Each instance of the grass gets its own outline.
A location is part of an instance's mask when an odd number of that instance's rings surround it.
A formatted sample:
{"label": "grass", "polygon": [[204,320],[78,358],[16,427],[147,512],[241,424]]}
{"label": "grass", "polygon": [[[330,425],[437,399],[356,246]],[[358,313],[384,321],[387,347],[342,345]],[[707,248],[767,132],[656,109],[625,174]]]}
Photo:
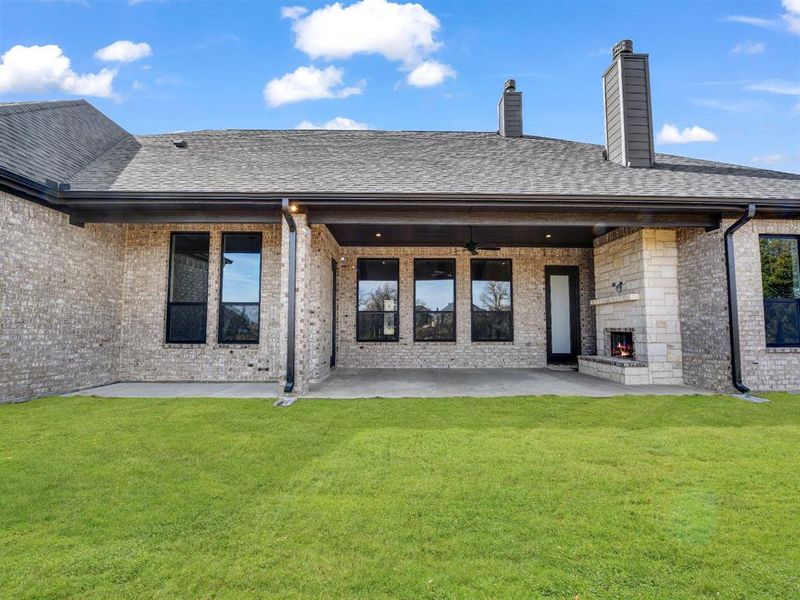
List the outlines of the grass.
{"label": "grass", "polygon": [[54,398],[0,407],[0,596],[19,598],[227,598],[257,596],[284,598],[356,597],[453,598],[792,598],[800,596],[800,397],[774,393],[771,404],[756,405],[728,397],[429,399],[300,402],[283,410],[259,400]]}

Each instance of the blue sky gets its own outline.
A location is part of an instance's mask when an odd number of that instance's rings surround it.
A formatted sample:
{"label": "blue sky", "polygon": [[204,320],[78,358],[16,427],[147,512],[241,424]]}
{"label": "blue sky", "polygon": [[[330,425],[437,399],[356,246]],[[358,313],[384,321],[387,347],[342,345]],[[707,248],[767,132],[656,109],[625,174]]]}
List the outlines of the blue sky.
{"label": "blue sky", "polygon": [[132,133],[151,133],[210,128],[294,128],[298,125],[418,130],[496,130],[496,104],[505,79],[513,76],[524,95],[525,133],[599,143],[603,141],[601,74],[610,61],[610,47],[622,38],[633,38],[635,50],[650,53],[655,133],[663,132],[656,151],[800,172],[800,0],[669,2],[615,0],[611,2],[427,1],[415,5],[376,0],[346,1],[337,7],[325,2],[143,0],[137,1],[1,0],[0,5],[0,94],[4,101],[84,97]]}

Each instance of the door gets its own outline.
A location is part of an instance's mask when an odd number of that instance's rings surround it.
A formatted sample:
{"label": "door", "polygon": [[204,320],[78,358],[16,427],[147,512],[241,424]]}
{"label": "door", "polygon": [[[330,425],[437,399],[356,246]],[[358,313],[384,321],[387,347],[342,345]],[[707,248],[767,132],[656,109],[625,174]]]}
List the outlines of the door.
{"label": "door", "polygon": [[336,332],[337,314],[336,307],[337,285],[337,263],[334,258],[331,262],[332,275],[331,280],[332,284],[331,297],[331,328],[330,332],[331,340],[330,367],[333,368],[336,363]]}
{"label": "door", "polygon": [[579,274],[579,267],[569,266],[545,266],[546,290],[547,363],[575,363],[580,352]]}

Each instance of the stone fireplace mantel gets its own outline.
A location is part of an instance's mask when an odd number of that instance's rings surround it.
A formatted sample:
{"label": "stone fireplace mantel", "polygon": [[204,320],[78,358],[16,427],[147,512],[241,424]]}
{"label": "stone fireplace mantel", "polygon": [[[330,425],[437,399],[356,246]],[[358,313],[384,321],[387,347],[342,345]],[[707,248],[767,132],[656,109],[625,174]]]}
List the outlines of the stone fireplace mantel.
{"label": "stone fireplace mantel", "polygon": [[604,298],[597,298],[590,301],[590,306],[604,305],[625,302],[636,301],[640,299],[640,294],[636,293],[630,293],[626,294],[621,294]]}

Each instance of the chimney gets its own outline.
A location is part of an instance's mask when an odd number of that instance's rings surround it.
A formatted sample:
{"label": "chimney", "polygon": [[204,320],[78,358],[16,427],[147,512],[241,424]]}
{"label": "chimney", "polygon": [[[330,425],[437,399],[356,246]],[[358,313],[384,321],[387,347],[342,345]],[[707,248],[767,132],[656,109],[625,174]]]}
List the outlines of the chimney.
{"label": "chimney", "polygon": [[508,79],[505,84],[503,93],[498,106],[499,120],[499,134],[504,137],[522,137],[523,133],[522,124],[522,93],[516,91],[516,83],[514,79]]}
{"label": "chimney", "polygon": [[652,114],[649,74],[649,62],[647,54],[633,54],[633,42],[629,40],[622,40],[612,48],[612,62],[603,76],[604,106],[606,147],[605,155],[606,159],[627,167],[652,167],[654,162]]}

